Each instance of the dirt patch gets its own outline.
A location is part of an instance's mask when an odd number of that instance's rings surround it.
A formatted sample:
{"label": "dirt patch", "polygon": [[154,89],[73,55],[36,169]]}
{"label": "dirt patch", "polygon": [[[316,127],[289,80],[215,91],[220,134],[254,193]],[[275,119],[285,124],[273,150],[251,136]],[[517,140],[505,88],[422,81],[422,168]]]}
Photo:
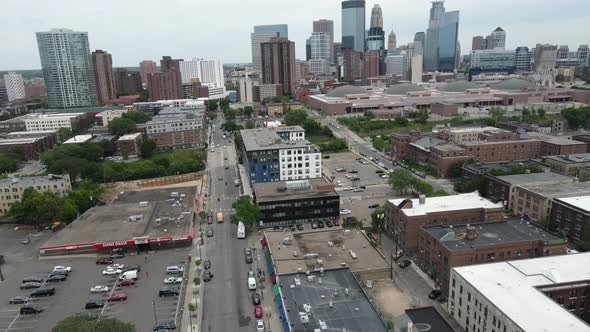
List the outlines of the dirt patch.
{"label": "dirt patch", "polygon": [[374,280],[372,289],[368,289],[368,295],[375,301],[374,303],[376,307],[383,315],[385,320],[392,320],[405,312],[403,311],[411,307],[411,299],[398,288],[394,286],[391,280]]}
{"label": "dirt patch", "polygon": [[[187,179],[191,179],[191,181],[180,182],[172,181],[171,182],[170,177],[163,177],[160,179],[165,179],[166,185],[153,186],[141,186],[145,184],[146,180],[138,180],[122,182],[116,182],[104,184],[104,192],[101,199],[106,202],[112,201],[118,193],[127,191],[160,189],[193,186],[200,186],[203,175],[201,172],[196,180],[194,176],[188,177],[179,177],[178,180]],[[156,182],[160,178],[150,179]]]}

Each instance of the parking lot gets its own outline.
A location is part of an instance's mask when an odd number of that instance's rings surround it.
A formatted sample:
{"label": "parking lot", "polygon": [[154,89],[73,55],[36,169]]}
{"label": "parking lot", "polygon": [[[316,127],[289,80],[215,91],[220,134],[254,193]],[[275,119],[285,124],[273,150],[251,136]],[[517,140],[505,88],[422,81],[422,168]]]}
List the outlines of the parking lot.
{"label": "parking lot", "polygon": [[[166,265],[183,265],[188,256],[188,248],[182,248],[134,256],[128,256],[115,261],[127,265],[139,265],[141,269],[136,285],[115,287],[117,275],[110,276],[101,274],[107,265],[95,265],[95,257],[34,260],[21,264],[15,272],[0,285],[0,331],[32,331],[47,330],[54,326],[59,320],[75,314],[92,312],[101,318],[114,318],[133,323],[139,331],[150,331],[156,322],[173,321],[177,310],[184,309],[184,303],[179,303],[180,296],[158,297],[158,291],[165,286],[162,281],[171,275],[166,274]],[[45,310],[39,314],[19,315],[20,305],[8,304],[11,298],[18,295],[28,295],[34,290],[19,290],[22,278],[35,275],[47,278],[55,265],[64,265],[73,267],[66,281],[48,284],[45,286],[54,286],[56,290],[55,295],[41,298],[34,298],[31,303],[41,305]],[[107,303],[102,309],[85,310],[85,304],[90,300],[104,300],[116,293],[125,293],[128,298],[124,301]],[[97,285],[109,286],[108,293],[91,294],[90,288]],[[185,275],[190,267],[186,266]],[[180,288],[181,284],[172,286]],[[182,286],[188,281],[184,280]]]}

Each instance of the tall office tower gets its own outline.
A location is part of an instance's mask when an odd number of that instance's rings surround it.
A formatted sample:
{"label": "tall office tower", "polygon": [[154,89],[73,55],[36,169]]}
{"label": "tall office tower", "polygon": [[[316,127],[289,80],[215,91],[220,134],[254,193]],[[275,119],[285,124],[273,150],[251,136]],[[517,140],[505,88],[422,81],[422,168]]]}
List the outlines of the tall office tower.
{"label": "tall office tower", "polygon": [[148,79],[148,75],[157,72],[157,66],[155,62],[150,60],[145,60],[140,63],[140,73],[142,81],[143,86],[147,86]]}
{"label": "tall office tower", "polygon": [[6,89],[7,96],[9,101],[12,101],[20,99],[24,99],[26,95],[24,81],[22,75],[14,72],[10,72],[4,75],[4,82]]}
{"label": "tall office tower", "polygon": [[116,94],[111,55],[107,52],[102,50],[97,50],[92,53],[92,59],[96,84],[98,102],[104,104],[108,103],[108,101],[116,98],[117,94]]}
{"label": "tall office tower", "polygon": [[515,69],[518,71],[530,71],[531,69],[531,53],[528,47],[517,47],[515,51]]}
{"label": "tall office tower", "polygon": [[372,77],[376,77],[380,75],[381,62],[380,59],[380,54],[379,50],[369,50],[364,53],[363,62],[363,68],[364,66],[363,74],[365,80]]}
{"label": "tall office tower", "polygon": [[280,24],[276,25],[268,25],[254,26],[254,31],[251,35],[252,64],[254,72],[261,73],[262,69],[261,58],[261,50],[260,45],[264,42],[269,42],[271,38],[275,37],[279,37],[288,38],[288,25],[284,24]]}
{"label": "tall office tower", "polygon": [[497,27],[491,34],[486,37],[486,49],[505,49],[506,33],[501,27]]}
{"label": "tall office tower", "polygon": [[281,84],[282,86],[284,95],[294,95],[296,87],[295,51],[295,43],[283,37],[273,37],[269,42],[265,42],[260,45],[261,49],[262,71],[263,84]]}
{"label": "tall office tower", "polygon": [[560,45],[557,51],[557,59],[567,59],[569,56],[569,47],[566,45]]}
{"label": "tall office tower", "polygon": [[343,53],[342,52],[342,43],[340,42],[335,42],[334,45],[334,53],[335,65],[340,66],[342,66],[343,62],[342,57]]}
{"label": "tall office tower", "polygon": [[588,46],[589,45],[580,45],[577,50],[576,52],[576,56],[579,61],[580,59],[583,63],[587,60],[590,50]]}
{"label": "tall office tower", "polygon": [[392,30],[388,36],[388,45],[387,50],[388,52],[392,52],[396,50],[397,46],[397,42],[396,35],[393,30]]}
{"label": "tall office tower", "polygon": [[312,47],[311,46],[311,40],[312,39],[308,38],[306,40],[306,49],[305,47],[306,53],[306,61],[308,61],[312,59],[311,52]]}
{"label": "tall office tower", "polygon": [[444,1],[433,1],[430,13],[429,25],[427,30],[425,47],[424,52],[424,66],[427,71],[432,71],[451,72],[455,70],[456,53],[457,47],[459,20],[459,11],[446,12],[444,6]]}
{"label": "tall office tower", "polygon": [[487,39],[482,36],[474,36],[472,40],[472,50],[483,50],[487,49]]}
{"label": "tall office tower", "polygon": [[377,51],[379,55],[379,71],[378,75],[374,75],[368,76],[365,73],[365,77],[372,77],[385,74],[385,68],[384,61],[386,53],[385,50],[385,34],[383,28],[383,16],[381,8],[379,5],[375,4],[372,10],[371,14],[370,27],[368,31],[366,43],[366,49],[369,51]]}
{"label": "tall office tower", "polygon": [[402,80],[408,80],[408,73],[409,63],[406,51],[402,51],[394,53],[388,55],[385,60],[386,66],[386,72],[387,76],[398,76]]}
{"label": "tall office tower", "polygon": [[334,49],[334,21],[325,19],[321,19],[313,22],[313,32],[317,32],[326,33],[329,35],[329,39],[330,53],[331,55],[329,59],[330,64],[335,64]]}
{"label": "tall office tower", "polygon": [[424,32],[416,32],[414,38],[414,54],[418,54],[423,55],[424,53],[425,41],[426,37]]}
{"label": "tall office tower", "polygon": [[47,91],[49,108],[62,108],[92,106],[97,104],[96,88],[87,32],[79,32],[68,29],[53,29],[46,32],[37,32],[36,35],[44,78]]}
{"label": "tall office tower", "polygon": [[352,82],[358,80],[362,78],[362,70],[363,68],[362,53],[349,48],[345,48],[342,50],[343,56],[342,77],[344,81],[348,82]]}
{"label": "tall office tower", "polygon": [[542,68],[542,67],[547,68],[553,68],[556,66],[557,58],[557,49],[558,51],[557,45],[553,45],[547,44],[543,45],[538,43],[535,48],[534,55],[534,66],[535,70]]}
{"label": "tall office tower", "polygon": [[318,32],[313,32],[309,39],[310,43],[310,60],[308,61],[310,69],[309,72],[316,75],[329,74],[329,70],[331,58],[332,58],[330,50],[330,36],[328,33]]}
{"label": "tall office tower", "polygon": [[350,0],[342,2],[342,49],[351,49],[363,53],[365,50],[365,0]]}
{"label": "tall office tower", "polygon": [[201,60],[201,71],[202,75],[201,80],[202,83],[212,83],[216,84],[219,88],[224,88],[225,84],[223,66],[223,62],[214,58],[213,60]]}

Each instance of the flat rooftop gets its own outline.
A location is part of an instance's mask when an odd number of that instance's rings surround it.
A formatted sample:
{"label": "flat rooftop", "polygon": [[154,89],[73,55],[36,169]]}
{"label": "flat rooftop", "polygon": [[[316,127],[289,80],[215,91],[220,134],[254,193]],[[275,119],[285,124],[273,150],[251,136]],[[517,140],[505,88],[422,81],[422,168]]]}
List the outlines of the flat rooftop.
{"label": "flat rooftop", "polygon": [[[245,149],[248,151],[273,150],[281,149],[304,148],[310,147],[311,143],[306,140],[297,140],[293,141],[283,140],[276,132],[295,131],[295,130],[288,127],[276,127],[274,128],[268,128],[246,129],[240,131]],[[300,127],[296,126],[298,132],[304,130]]]}
{"label": "flat rooftop", "polygon": [[540,183],[544,182],[553,183],[565,183],[571,181],[570,183],[573,183],[575,179],[570,176],[552,172],[546,172],[542,173],[538,173],[522,174],[501,176],[497,176],[496,178],[509,184],[514,185],[518,185],[530,183]]}
{"label": "flat rooftop", "polygon": [[[321,330],[334,331],[355,331],[388,332],[386,326],[379,316],[351,271],[347,268],[327,270],[320,274],[319,272],[311,273],[309,277],[302,273],[280,275],[279,280],[285,308],[293,331],[302,332],[312,332]],[[309,322],[303,323],[300,315],[308,312]],[[318,282],[321,277],[321,284]]]}
{"label": "flat rooftop", "polygon": [[551,185],[525,186],[527,185],[520,186],[524,189],[528,191],[542,196],[551,199],[557,197],[566,197],[583,196],[590,195],[590,182],[581,182],[577,183],[569,184],[567,186]]}
{"label": "flat rooftop", "polygon": [[549,286],[556,284],[577,282],[590,280],[590,253],[581,253],[568,255],[554,256],[460,267],[452,269],[476,289],[524,331],[553,331],[586,332],[590,330],[590,326],[576,316],[572,314],[538,289],[536,287]]}
{"label": "flat rooftop", "polygon": [[307,180],[255,183],[253,189],[258,203],[288,200],[304,199],[323,197],[340,197],[335,190],[333,184],[325,182],[323,179],[309,179]]}
{"label": "flat rooftop", "polygon": [[65,175],[38,176],[22,177],[16,177],[12,178],[0,179],[0,187],[9,187],[13,185],[25,186],[29,186],[33,187],[39,185],[45,185],[54,183],[58,183],[64,181],[69,181],[69,175],[67,174]]}
{"label": "flat rooftop", "polygon": [[562,197],[558,198],[558,200],[570,205],[587,212],[590,212],[590,195],[584,195],[586,196],[568,197]]}
{"label": "flat rooftop", "polygon": [[496,222],[472,224],[471,227],[475,229],[477,233],[477,237],[473,239],[466,238],[467,225],[455,225],[451,227],[442,225],[423,226],[422,228],[436,238],[448,249],[452,251],[459,250],[467,250],[483,246],[532,241],[556,241],[560,240],[565,243],[568,240],[560,238],[549,233],[534,224],[519,218],[514,218]]}
{"label": "flat rooftop", "polygon": [[[327,231],[298,232],[264,231],[278,275],[309,271],[313,271],[320,268],[329,269],[348,267],[354,272],[388,269],[388,263],[372,246],[368,240],[360,230],[350,230],[336,229]],[[307,254],[317,254],[317,258],[309,259],[303,258]],[[352,258],[350,253],[351,249],[355,253],[357,258]]]}
{"label": "flat rooftop", "polygon": [[[98,206],[88,210],[72,223],[54,235],[43,247],[48,247],[70,245],[82,243],[101,243],[123,241],[146,237],[153,238],[184,236],[188,234],[191,224],[196,191],[196,187],[183,187],[179,188],[159,189],[124,192],[119,194],[110,205]],[[130,216],[141,216],[139,221],[129,221]],[[177,192],[179,197],[175,199],[170,197],[172,192]],[[175,203],[181,196],[183,202]],[[140,204],[140,202],[147,202],[147,204]]]}
{"label": "flat rooftop", "polygon": [[136,133],[133,133],[124,135],[120,137],[119,137],[118,141],[133,141],[135,140],[143,134],[139,132]]}
{"label": "flat rooftop", "polygon": [[[430,306],[427,307],[408,309],[405,310],[405,314],[412,322],[416,326],[428,326],[430,327],[429,331],[438,332],[457,332],[435,307]],[[407,326],[400,326],[400,330],[404,332],[407,331]]]}
{"label": "flat rooftop", "polygon": [[476,174],[481,174],[495,169],[508,170],[512,169],[514,167],[519,167],[536,166],[545,169],[545,171],[549,171],[549,167],[546,165],[536,160],[530,160],[512,161],[490,162],[481,162],[470,164],[464,164],[463,169]]}
{"label": "flat rooftop", "polygon": [[583,153],[581,154],[562,155],[550,156],[545,156],[542,158],[555,161],[567,164],[586,163],[590,162],[590,153]]}
{"label": "flat rooftop", "polygon": [[71,138],[62,143],[65,144],[77,144],[86,143],[93,139],[93,135],[89,134],[87,135],[78,135]]}
{"label": "flat rooftop", "polygon": [[527,132],[527,136],[531,138],[547,142],[552,144],[559,145],[587,145],[587,143],[570,139],[563,137],[537,132]]}
{"label": "flat rooftop", "polygon": [[412,207],[404,208],[400,210],[408,216],[414,216],[425,215],[432,213],[448,211],[467,210],[480,208],[485,209],[503,209],[503,205],[500,203],[494,203],[487,199],[480,196],[477,192],[463,194],[435,197],[427,197],[424,204],[419,204],[419,198],[413,199],[406,199],[402,198],[389,200],[390,203],[398,206],[405,201],[412,201]]}

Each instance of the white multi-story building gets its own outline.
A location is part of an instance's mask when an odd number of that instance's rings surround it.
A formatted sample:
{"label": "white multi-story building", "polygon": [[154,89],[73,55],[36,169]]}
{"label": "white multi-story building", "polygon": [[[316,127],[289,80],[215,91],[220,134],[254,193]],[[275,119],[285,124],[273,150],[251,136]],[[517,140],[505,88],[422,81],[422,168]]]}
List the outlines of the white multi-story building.
{"label": "white multi-story building", "polygon": [[239,79],[238,80],[238,94],[240,103],[253,103],[253,81],[247,78],[241,78]]}
{"label": "white multi-story building", "polygon": [[105,127],[107,127],[109,123],[113,120],[117,118],[121,118],[124,114],[128,112],[128,110],[126,109],[120,109],[116,110],[106,110],[96,114],[97,125]]}
{"label": "white multi-story building", "polygon": [[309,70],[309,74],[310,73],[318,75],[329,74],[330,68],[329,60],[327,59],[312,59],[308,61]]}
{"label": "white multi-story building", "polygon": [[80,121],[80,120],[85,118],[85,113],[50,113],[42,114],[32,113],[21,117],[25,124],[26,131],[36,131],[57,130],[61,128],[77,129],[77,125]]}
{"label": "white multi-story building", "polygon": [[212,83],[217,85],[217,87],[224,87],[223,63],[219,60],[214,60],[194,59],[189,61],[181,61],[179,65],[180,66],[181,78],[182,84],[191,84],[193,79],[198,79],[202,83]]}
{"label": "white multi-story building", "polygon": [[[545,257],[459,267],[451,270],[449,285],[449,296],[447,309],[453,318],[467,331],[510,332],[549,331],[590,332],[590,326],[575,314],[584,314],[587,309],[586,300],[590,270],[590,253],[581,253],[568,255]],[[525,255],[525,253],[515,252],[514,255]]]}
{"label": "white multi-story building", "polygon": [[32,188],[38,191],[49,191],[54,192],[61,196],[71,189],[71,184],[69,174],[61,175],[50,175],[46,176],[0,179],[0,215],[3,215],[9,211],[12,204],[21,201],[24,191],[28,188]]}
{"label": "white multi-story building", "polygon": [[411,74],[411,78],[410,76],[411,83],[416,84],[422,83],[423,67],[423,56],[421,53],[417,53],[415,52],[411,59],[411,64],[410,68]]}
{"label": "white multi-story building", "polygon": [[19,99],[25,99],[25,88],[24,81],[22,75],[14,72],[10,72],[4,75],[4,81],[7,93],[8,99],[9,101],[13,101]]}
{"label": "white multi-story building", "polygon": [[389,55],[385,58],[386,68],[386,75],[391,76],[396,75],[400,75],[401,79],[406,80],[408,75],[408,67],[409,67],[407,55],[406,55],[404,50],[399,54],[393,54]]}

